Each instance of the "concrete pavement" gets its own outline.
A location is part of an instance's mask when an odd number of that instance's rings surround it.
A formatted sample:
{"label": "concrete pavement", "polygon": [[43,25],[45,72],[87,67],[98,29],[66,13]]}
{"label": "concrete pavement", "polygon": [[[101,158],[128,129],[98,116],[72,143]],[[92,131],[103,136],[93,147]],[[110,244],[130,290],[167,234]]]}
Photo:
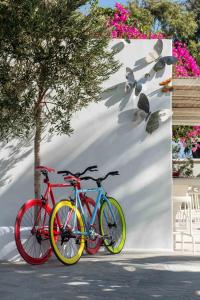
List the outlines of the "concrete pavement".
{"label": "concrete pavement", "polygon": [[174,300],[195,299],[200,299],[200,257],[196,256],[183,256],[171,254],[133,253],[124,253],[116,256],[102,254],[94,256],[83,256],[80,261],[76,265],[68,267],[61,264],[55,259],[51,259],[48,263],[38,266],[30,266],[23,262],[17,263],[12,263],[4,261],[0,261],[0,300],[40,300],[44,299],[53,300],[83,299],[94,300],[122,300],[127,299],[131,300],[166,299]]}

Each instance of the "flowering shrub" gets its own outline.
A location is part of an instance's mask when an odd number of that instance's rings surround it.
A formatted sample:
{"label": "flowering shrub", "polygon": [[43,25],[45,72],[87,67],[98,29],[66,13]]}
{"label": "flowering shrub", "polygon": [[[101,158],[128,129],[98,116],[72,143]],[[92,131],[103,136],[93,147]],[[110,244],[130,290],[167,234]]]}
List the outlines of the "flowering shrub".
{"label": "flowering shrub", "polygon": [[[115,8],[115,12],[113,16],[109,21],[109,25],[112,30],[112,38],[139,39],[161,39],[166,38],[163,33],[159,32],[155,33],[142,33],[137,27],[135,23],[131,19],[131,15],[129,11],[123,6],[119,3],[116,3]],[[189,52],[187,45],[180,42],[181,41],[176,41],[173,45],[173,55],[178,59],[178,63],[174,67],[174,73],[176,77],[200,77],[200,69],[195,60]]]}
{"label": "flowering shrub", "polygon": [[184,147],[192,150],[192,152],[196,152],[200,147],[200,126],[194,126],[192,131],[189,131],[186,135],[186,137],[180,139],[181,142],[183,143]]}
{"label": "flowering shrub", "polygon": [[116,3],[115,8],[115,12],[113,18],[110,19],[109,24],[111,26],[112,30],[112,37],[115,38],[137,39],[149,39],[147,38],[154,39],[161,39],[165,36],[161,33],[151,33],[147,34],[143,33],[133,24],[131,26],[130,12],[126,9],[119,3]]}
{"label": "flowering shrub", "polygon": [[200,69],[198,65],[197,64],[196,60],[192,57],[187,48],[187,45],[177,41],[178,42],[174,42],[173,53],[173,54],[177,59],[178,57],[178,62],[176,66],[175,67],[176,76],[179,77],[187,77],[191,76],[198,77],[200,76]]}

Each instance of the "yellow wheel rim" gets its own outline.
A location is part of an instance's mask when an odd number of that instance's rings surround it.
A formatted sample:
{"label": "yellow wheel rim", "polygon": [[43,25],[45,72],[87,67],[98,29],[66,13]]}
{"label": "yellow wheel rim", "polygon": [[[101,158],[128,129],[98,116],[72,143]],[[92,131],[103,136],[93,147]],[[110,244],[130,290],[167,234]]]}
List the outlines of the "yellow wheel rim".
{"label": "yellow wheel rim", "polygon": [[56,242],[56,238],[54,235],[54,225],[57,221],[56,220],[56,216],[58,212],[62,207],[66,206],[68,207],[76,213],[77,217],[77,223],[78,221],[80,227],[79,230],[80,232],[84,232],[84,225],[82,217],[78,209],[68,200],[63,200],[58,203],[57,203],[52,212],[50,220],[50,236],[51,244],[55,254],[57,257],[62,263],[72,265],[70,264],[75,264],[80,258],[84,249],[85,243],[84,235],[80,236],[80,246],[78,250],[77,254],[70,258],[65,257],[60,251]]}

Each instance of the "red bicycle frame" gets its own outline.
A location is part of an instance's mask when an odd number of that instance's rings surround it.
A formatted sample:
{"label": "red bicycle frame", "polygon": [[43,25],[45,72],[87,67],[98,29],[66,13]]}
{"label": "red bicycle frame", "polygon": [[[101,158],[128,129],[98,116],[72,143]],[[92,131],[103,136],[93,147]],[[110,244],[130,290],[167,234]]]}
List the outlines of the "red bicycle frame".
{"label": "red bicycle frame", "polygon": [[[41,201],[43,201],[45,205],[48,205],[49,199],[49,195],[50,195],[52,206],[54,207],[56,203],[53,192],[53,188],[74,188],[81,189],[80,179],[73,176],[68,176],[64,177],[64,180],[68,180],[70,183],[52,183],[49,181],[48,172],[53,173],[51,172],[56,172],[55,169],[43,166],[40,166],[35,169],[40,170],[41,170],[42,174],[46,177],[43,181],[47,186],[46,190],[44,194],[41,198]],[[90,205],[89,205],[87,200],[88,198],[87,196],[81,193],[80,196],[80,197],[82,204],[85,204],[90,215],[91,215],[91,210]],[[56,217],[58,226],[60,227],[60,221],[58,217],[58,216]],[[45,234],[46,231],[44,230],[43,234]],[[46,216],[45,216],[44,221],[45,223],[45,220]]]}

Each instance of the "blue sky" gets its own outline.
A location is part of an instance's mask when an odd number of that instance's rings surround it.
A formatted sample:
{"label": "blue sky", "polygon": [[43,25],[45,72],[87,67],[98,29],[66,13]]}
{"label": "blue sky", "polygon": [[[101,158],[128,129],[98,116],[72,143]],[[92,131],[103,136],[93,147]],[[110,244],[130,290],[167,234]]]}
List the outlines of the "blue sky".
{"label": "blue sky", "polygon": [[[118,2],[122,4],[123,5],[127,4],[128,0],[99,0],[99,6],[106,7],[114,7],[116,2]],[[88,5],[86,5],[84,6],[80,9],[82,12],[87,12]]]}
{"label": "blue sky", "polygon": [[99,0],[99,5],[102,6],[109,7],[113,7],[114,6],[116,2],[120,2],[122,4],[126,4],[127,2],[127,0],[117,0],[119,1],[115,0]]}
{"label": "blue sky", "polygon": [[[127,4],[128,0],[99,0],[99,6],[108,7],[114,7],[115,3],[118,2],[122,4],[123,5]],[[88,8],[88,5],[86,5],[82,7],[81,8],[80,10],[84,13],[86,13]]]}

